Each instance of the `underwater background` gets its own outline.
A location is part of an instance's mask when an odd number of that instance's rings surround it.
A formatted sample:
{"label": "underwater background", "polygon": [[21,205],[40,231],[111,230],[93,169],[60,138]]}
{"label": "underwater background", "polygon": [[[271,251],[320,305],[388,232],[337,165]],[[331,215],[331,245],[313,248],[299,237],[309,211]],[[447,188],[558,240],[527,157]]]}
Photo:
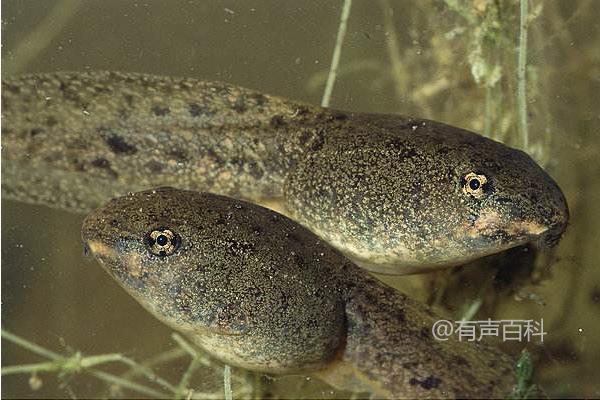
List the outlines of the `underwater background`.
{"label": "underwater background", "polygon": [[[473,130],[527,151],[546,169],[564,191],[571,211],[571,224],[555,253],[538,255],[530,248],[519,248],[456,269],[424,275],[383,279],[454,318],[544,320],[544,343],[507,342],[504,349],[517,357],[525,347],[532,355],[534,379],[550,397],[600,397],[600,339],[600,229],[600,0],[529,0],[522,27],[522,0],[353,0],[330,106],[344,110],[403,114],[431,119]],[[7,0],[2,2],[2,75],[69,70],[118,70],[224,81],[313,104],[321,103],[342,12],[343,0],[124,1],[120,0],[75,1]],[[2,200],[2,329],[67,357],[118,353],[122,359],[144,362],[154,357],[153,371],[172,383],[194,388],[193,398],[223,397],[223,366],[212,360],[190,369],[191,358],[167,329],[124,292],[92,259],[84,256],[79,233],[83,216]],[[2,380],[3,398],[110,397],[162,397],[166,389],[131,371],[123,360],[95,368],[155,390],[145,392],[128,389],[88,371],[6,375]],[[233,398],[336,398],[349,396],[307,376],[266,377],[233,368]],[[2,344],[2,367],[41,362],[45,359],[3,337]],[[518,48],[526,28],[527,48]]]}

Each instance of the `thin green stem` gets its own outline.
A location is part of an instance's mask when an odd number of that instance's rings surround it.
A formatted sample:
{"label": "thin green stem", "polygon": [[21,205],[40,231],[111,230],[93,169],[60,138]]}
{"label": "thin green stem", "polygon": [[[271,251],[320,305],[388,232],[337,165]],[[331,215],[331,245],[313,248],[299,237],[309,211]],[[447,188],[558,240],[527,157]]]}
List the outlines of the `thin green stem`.
{"label": "thin green stem", "polygon": [[[138,370],[145,377],[152,382],[157,384],[161,386],[165,389],[174,392],[178,389],[174,386],[164,379],[160,377],[151,371],[151,369],[136,362],[130,359],[119,354],[116,354],[117,357],[112,361],[120,362],[130,367]],[[97,357],[102,357],[101,355]]]}
{"label": "thin green stem", "polygon": [[224,394],[225,400],[232,400],[233,398],[232,390],[231,385],[231,368],[229,365],[225,365],[223,373],[224,385]]}
{"label": "thin green stem", "polygon": [[60,0],[38,25],[26,35],[17,45],[12,55],[7,57],[3,66],[5,69],[4,73],[8,75],[20,72],[33,60],[46,49],[75,15],[84,2],[76,0]]}
{"label": "thin green stem", "polygon": [[321,106],[325,107],[329,106],[331,97],[337,74],[341,53],[342,44],[347,30],[347,21],[349,17],[351,8],[352,0],[344,0],[342,11],[333,54],[328,76],[325,88],[321,103]]}
{"label": "thin green stem", "polygon": [[474,301],[473,300],[461,318],[462,321],[468,321],[472,320],[481,307],[483,301],[481,297],[477,297]]}
{"label": "thin green stem", "polygon": [[201,365],[201,364],[197,358],[193,358],[190,363],[184,374],[183,374],[177,387],[177,389],[173,397],[175,399],[184,397],[185,392],[188,391],[189,383],[194,373]]}
{"label": "thin green stem", "polygon": [[197,353],[189,343],[178,334],[174,332],[171,336],[176,343],[189,355],[193,358],[197,358]]}
{"label": "thin green stem", "polygon": [[[138,363],[140,365],[146,368],[150,369],[154,366],[162,364],[167,363],[180,358],[188,353],[182,349],[178,347],[173,349],[162,352],[147,359]],[[137,376],[142,372],[137,366],[134,366],[120,376],[125,379]]]}
{"label": "thin green stem", "polygon": [[527,54],[528,4],[528,0],[520,0],[520,30],[518,54],[517,81],[517,89],[518,121],[519,131],[521,138],[522,146],[523,150],[527,150],[529,142],[528,134],[527,115],[526,73],[527,63]]}
{"label": "thin green stem", "polygon": [[44,357],[54,360],[61,358],[62,356],[33,343],[2,329],[0,331],[1,337],[14,343],[32,352]]}
{"label": "thin green stem", "polygon": [[87,368],[95,366],[101,364],[112,362],[124,362],[125,364],[129,363],[124,361],[127,360],[120,354],[115,353],[111,353],[107,354],[91,356],[86,357],[79,360],[79,365],[83,368]]}
{"label": "thin green stem", "polygon": [[0,375],[7,375],[23,373],[48,372],[77,372],[81,370],[106,382],[124,387],[146,395],[162,398],[166,397],[165,393],[153,389],[127,380],[102,371],[95,370],[91,367],[110,362],[119,362],[140,370],[143,375],[150,380],[162,386],[171,392],[175,392],[175,387],[153,373],[148,368],[141,366],[134,361],[117,353],[84,357],[78,352],[70,357],[65,357],[37,345],[9,332],[4,330],[0,330],[2,338],[10,341],[36,354],[52,360],[51,362],[45,362],[41,363],[9,366],[2,367],[0,370]]}
{"label": "thin green stem", "polygon": [[122,378],[102,371],[92,370],[87,371],[93,376],[107,383],[117,385],[115,386],[126,388],[137,392],[143,394],[157,398],[167,398],[168,394],[151,388]]}
{"label": "thin green stem", "polygon": [[392,9],[389,0],[380,0],[379,4],[383,15],[383,19],[386,33],[386,44],[391,67],[391,76],[395,84],[394,87],[397,100],[402,101],[408,90],[406,69],[402,62],[402,58],[399,51],[400,47],[399,40],[394,27],[392,16]]}
{"label": "thin green stem", "polygon": [[52,362],[47,362],[31,364],[26,364],[9,366],[5,366],[1,368],[1,375],[4,376],[8,375],[29,373],[44,372],[58,371],[62,368],[62,364],[54,361],[50,361]]}
{"label": "thin green stem", "polygon": [[493,97],[493,87],[489,85],[485,85],[485,109],[484,114],[485,112],[484,121],[484,136],[486,137],[495,139],[496,138],[491,136],[492,131],[493,109],[492,105]]}

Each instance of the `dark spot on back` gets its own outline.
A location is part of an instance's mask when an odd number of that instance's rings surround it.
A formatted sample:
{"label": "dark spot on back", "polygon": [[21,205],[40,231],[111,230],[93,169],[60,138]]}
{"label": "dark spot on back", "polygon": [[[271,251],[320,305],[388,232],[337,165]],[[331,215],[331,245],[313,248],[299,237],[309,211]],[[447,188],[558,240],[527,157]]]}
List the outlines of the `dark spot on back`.
{"label": "dark spot on back", "polygon": [[103,158],[97,158],[91,162],[91,165],[98,168],[108,168],[110,167],[110,163],[107,159]]}
{"label": "dark spot on back", "polygon": [[113,153],[131,154],[135,154],[137,152],[137,148],[133,145],[126,142],[122,137],[115,134],[113,134],[105,139],[107,144]]}
{"label": "dark spot on back", "polygon": [[286,123],[284,119],[281,115],[276,115],[272,117],[269,124],[271,125],[269,126],[276,128],[284,126]]}
{"label": "dark spot on back", "polygon": [[209,110],[205,107],[203,107],[196,103],[189,103],[188,106],[188,110],[191,116],[194,117],[198,117],[204,115],[209,116],[214,114],[213,112]]}
{"label": "dark spot on back", "polygon": [[154,105],[151,109],[152,113],[159,117],[168,115],[170,112],[170,108],[167,106]]}
{"label": "dark spot on back", "polygon": [[454,363],[460,366],[468,366],[469,364],[467,360],[464,357],[460,356],[455,356],[454,359]]}
{"label": "dark spot on back", "polygon": [[34,137],[40,134],[42,134],[46,131],[42,128],[34,128],[30,130],[30,134],[33,138]]}
{"label": "dark spot on back", "polygon": [[332,120],[336,120],[341,121],[348,119],[348,115],[345,113],[337,111],[332,111],[331,118]]}
{"label": "dark spot on back", "polygon": [[238,97],[237,98],[235,102],[232,106],[232,107],[235,111],[239,113],[243,113],[247,110],[247,106],[245,102],[245,97],[242,95]]}
{"label": "dark spot on back", "polygon": [[188,160],[188,157],[187,153],[184,149],[176,148],[171,150],[168,153],[169,156],[178,161],[183,162]]}
{"label": "dark spot on back", "polygon": [[416,385],[420,385],[423,389],[427,390],[431,390],[432,389],[437,388],[442,381],[438,378],[433,376],[430,376],[426,378],[422,382],[415,378],[411,378],[409,381],[409,384],[414,386]]}
{"label": "dark spot on back", "polygon": [[89,163],[94,167],[99,168],[105,170],[111,177],[115,179],[118,178],[118,174],[111,168],[111,164],[110,163],[107,159],[101,157],[94,160]]}
{"label": "dark spot on back", "polygon": [[262,168],[260,168],[256,162],[253,161],[248,163],[249,174],[256,179],[259,180],[264,176],[264,172]]}
{"label": "dark spot on back", "polygon": [[299,142],[301,146],[303,146],[308,142],[311,137],[311,133],[308,131],[303,131],[299,139]]}
{"label": "dark spot on back", "polygon": [[311,152],[312,151],[319,151],[324,145],[325,141],[324,134],[323,130],[319,129],[310,147]]}
{"label": "dark spot on back", "polygon": [[145,165],[149,172],[154,173],[159,173],[163,171],[164,170],[164,166],[163,164],[159,162],[154,160],[149,160]]}

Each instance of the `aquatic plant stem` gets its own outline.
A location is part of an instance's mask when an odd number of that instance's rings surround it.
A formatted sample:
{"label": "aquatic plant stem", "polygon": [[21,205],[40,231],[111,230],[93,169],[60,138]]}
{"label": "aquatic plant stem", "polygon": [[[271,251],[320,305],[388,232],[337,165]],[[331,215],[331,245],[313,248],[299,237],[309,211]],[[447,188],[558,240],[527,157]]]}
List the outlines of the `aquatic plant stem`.
{"label": "aquatic plant stem", "polygon": [[387,0],[380,0],[379,3],[382,11],[386,33],[386,44],[392,70],[391,76],[395,84],[394,87],[397,100],[402,101],[408,90],[407,79],[408,74],[402,62],[399,49],[400,49],[398,37],[394,28],[393,21],[391,15],[391,3]]}
{"label": "aquatic plant stem", "polygon": [[4,74],[14,74],[22,71],[33,60],[49,46],[51,42],[55,39],[84,3],[78,0],[60,0],[52,9],[40,23],[27,35],[18,43],[12,55],[4,59]]}
{"label": "aquatic plant stem", "polygon": [[483,299],[481,298],[475,298],[471,303],[463,315],[460,320],[463,321],[468,321],[472,320],[481,307],[483,303]]}
{"label": "aquatic plant stem", "polygon": [[225,365],[223,373],[224,383],[224,394],[225,400],[232,400],[233,396],[231,386],[231,369],[229,365]]}
{"label": "aquatic plant stem", "polygon": [[52,360],[55,360],[61,357],[58,353],[53,352],[33,343],[26,340],[3,329],[0,332],[1,337],[14,343],[34,353]]}
{"label": "aquatic plant stem", "polygon": [[493,108],[492,105],[492,92],[493,88],[489,85],[485,85],[485,101],[484,124],[484,129],[483,136],[490,138],[495,139],[495,137],[491,137],[492,131]]}
{"label": "aquatic plant stem", "polygon": [[184,396],[186,391],[188,391],[191,389],[188,389],[189,383],[194,373],[201,365],[197,358],[193,358],[187,368],[185,372],[181,378],[177,388],[177,390],[173,397],[175,399],[186,397],[190,396]]}
{"label": "aquatic plant stem", "polygon": [[522,150],[527,151],[529,141],[528,136],[527,113],[526,73],[527,63],[527,55],[528,3],[529,0],[520,0],[520,30],[518,54],[517,81],[517,90],[518,120],[519,132],[521,139]]}
{"label": "aquatic plant stem", "polygon": [[331,63],[327,80],[321,103],[321,106],[325,107],[329,106],[331,97],[337,74],[341,53],[342,44],[347,30],[347,21],[349,17],[351,8],[352,0],[344,0],[340,21],[338,28],[337,36]]}
{"label": "aquatic plant stem", "polygon": [[[232,399],[231,380],[237,380],[240,388],[235,390],[241,395],[253,393],[249,388],[248,384],[231,373],[231,367],[225,364],[223,368],[224,385],[223,392],[211,393],[199,393],[191,392],[187,397],[194,399],[198,398],[203,399]],[[198,351],[180,335],[174,332],[172,335],[173,340],[198,364],[196,365],[191,363],[186,372],[190,376],[187,378],[183,377],[188,380],[191,379],[192,374],[200,364],[210,368],[216,369],[218,365],[211,362],[210,358],[203,357],[202,353]]]}
{"label": "aquatic plant stem", "polygon": [[107,383],[119,386],[139,393],[158,398],[166,398],[167,395],[163,392],[158,391],[148,387],[119,377],[102,371],[94,370],[89,370],[88,373],[97,378]]}
{"label": "aquatic plant stem", "polygon": [[149,380],[158,384],[171,391],[175,391],[175,387],[145,368],[139,365],[134,361],[117,353],[108,354],[84,357],[78,352],[72,356],[65,357],[26,340],[5,330],[0,330],[1,337],[30,351],[53,361],[34,364],[7,366],[2,367],[0,374],[5,375],[24,373],[47,372],[72,373],[80,370],[88,373],[100,379],[113,384],[117,383],[121,386],[138,392],[143,394],[161,398],[166,397],[165,393],[153,389],[115,376],[102,371],[95,370],[90,367],[110,362],[119,362],[141,370],[143,375]]}
{"label": "aquatic plant stem", "polygon": [[[137,363],[143,366],[143,367],[151,369],[154,366],[173,361],[182,357],[187,353],[183,349],[179,348],[175,348],[158,354],[142,361]],[[122,377],[120,378],[127,379],[140,375],[141,372],[139,368],[132,367],[120,376]]]}

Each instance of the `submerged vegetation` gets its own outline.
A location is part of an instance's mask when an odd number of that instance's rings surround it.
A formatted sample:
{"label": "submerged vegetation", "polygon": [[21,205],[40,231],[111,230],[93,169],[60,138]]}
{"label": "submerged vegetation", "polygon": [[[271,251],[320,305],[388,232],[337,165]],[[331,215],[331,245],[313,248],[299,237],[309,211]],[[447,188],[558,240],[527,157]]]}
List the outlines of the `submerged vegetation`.
{"label": "submerged vegetation", "polygon": [[[107,384],[105,395],[111,398],[124,396],[124,389],[134,394],[156,398],[217,399],[232,399],[232,379],[236,388],[236,398],[256,398],[261,396],[256,391],[260,386],[248,378],[253,374],[245,372],[239,375],[232,375],[230,367],[219,365],[190,345],[187,341],[177,334],[171,336],[180,348],[163,352],[141,362],[137,362],[121,354],[109,354],[86,356],[77,350],[68,355],[62,355],[37,345],[9,332],[2,330],[2,338],[49,361],[23,365],[3,366],[1,371],[2,377],[17,374],[29,374],[29,383],[32,391],[38,390],[44,385],[41,373],[55,373],[64,385],[78,374],[87,374]],[[189,386],[191,377],[200,367],[208,368],[214,371],[222,370],[223,380],[223,390],[212,392],[201,392]],[[176,385],[170,383],[153,372],[153,368],[161,364],[168,363],[185,357],[192,358],[187,368]],[[116,375],[102,371],[98,368],[109,363],[121,364],[127,368],[122,374]],[[137,382],[138,378],[143,378],[144,382]]]}
{"label": "submerged vegetation", "polygon": [[[594,159],[595,150],[581,147],[576,131],[592,131],[597,114],[572,117],[564,108],[577,106],[559,98],[554,87],[566,72],[575,74],[580,89],[587,88],[586,79],[600,81],[600,71],[585,60],[568,60],[569,48],[576,39],[586,54],[598,48],[598,40],[575,31],[574,26],[591,22],[596,5],[591,0],[546,2],[539,0],[428,0],[416,2],[342,0],[329,2],[339,24],[325,27],[331,67],[324,62],[301,85],[307,93],[322,98],[322,103],[341,108],[369,108],[373,111],[395,111],[405,115],[417,115],[465,127],[524,150],[558,175],[560,183],[573,180],[590,185],[588,193],[599,191],[597,182],[586,176],[559,171],[562,167],[575,169]],[[526,398],[532,394],[531,382],[539,382],[549,396],[597,396],[600,390],[594,379],[600,347],[580,340],[584,331],[580,324],[600,305],[599,273],[585,268],[589,230],[575,227],[558,257],[535,257],[531,249],[521,248],[456,269],[417,277],[384,278],[457,319],[475,319],[479,316],[542,317],[548,321],[549,341],[542,346],[528,345],[516,368],[521,379],[514,398]],[[4,330],[2,331],[3,347],[12,346],[38,355],[45,360],[21,365],[15,351],[3,351],[3,390],[6,397],[23,396],[26,385],[34,397],[69,393],[70,397],[89,396],[91,389],[98,396],[116,397],[139,396],[162,398],[245,398],[305,396],[344,396],[302,376],[275,381],[253,373],[227,367],[205,357],[178,335],[174,335],[175,348],[136,361],[121,353],[86,356],[77,350],[58,354]],[[5,40],[3,54],[4,74],[26,71],[37,58],[44,60],[44,51],[83,6],[76,2],[60,0],[30,33]],[[587,211],[594,219],[599,212],[588,204],[587,196],[577,194],[576,182],[565,187],[571,205]],[[70,388],[74,380],[86,377],[102,381],[102,386],[81,387],[83,395]],[[346,89],[355,85],[361,97],[378,99],[354,105]],[[174,363],[184,366],[174,370],[175,379],[162,378],[158,371]],[[27,375],[27,384],[12,388],[10,375]],[[4,266],[15,261],[3,255],[3,275],[14,273]],[[506,348],[514,355],[519,355],[525,343]],[[3,309],[3,327],[13,330],[13,321],[5,318]],[[568,163],[570,154],[579,154],[584,161]],[[5,26],[12,20],[3,3]],[[586,294],[585,301],[574,298],[579,289]],[[374,54],[363,49],[381,43]],[[53,381],[60,389],[44,391]],[[240,13],[230,6],[224,14]],[[584,99],[579,108],[592,108]],[[372,15],[361,21],[368,7]],[[3,221],[2,230],[4,236],[9,228]],[[321,12],[315,8],[312,17]],[[359,47],[359,39],[367,42]]]}

